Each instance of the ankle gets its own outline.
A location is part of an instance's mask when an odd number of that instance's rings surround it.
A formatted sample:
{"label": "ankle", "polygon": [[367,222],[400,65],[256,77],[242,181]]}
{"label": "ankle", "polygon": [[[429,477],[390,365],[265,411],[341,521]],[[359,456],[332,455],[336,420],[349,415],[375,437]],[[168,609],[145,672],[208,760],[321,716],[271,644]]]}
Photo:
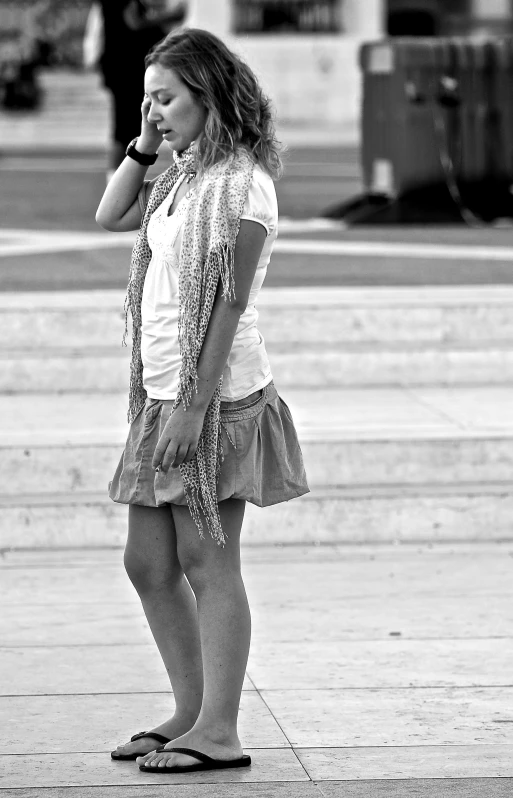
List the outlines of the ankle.
{"label": "ankle", "polygon": [[215,720],[209,720],[208,717],[199,715],[194,726],[195,730],[203,732],[212,742],[229,745],[238,740],[237,723],[221,723],[217,717]]}
{"label": "ankle", "polygon": [[197,721],[198,717],[200,713],[200,708],[196,711],[191,711],[189,707],[187,710],[181,711],[176,709],[172,719],[181,725],[187,725],[190,729]]}

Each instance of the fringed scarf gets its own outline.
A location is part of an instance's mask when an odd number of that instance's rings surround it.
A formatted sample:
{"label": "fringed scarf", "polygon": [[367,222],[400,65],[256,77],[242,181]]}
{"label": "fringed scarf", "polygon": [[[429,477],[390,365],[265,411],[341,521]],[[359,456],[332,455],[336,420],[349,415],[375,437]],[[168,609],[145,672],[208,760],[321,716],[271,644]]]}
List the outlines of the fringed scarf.
{"label": "fringed scarf", "polygon": [[[181,359],[178,394],[173,406],[173,412],[182,402],[184,411],[189,406],[193,393],[197,391],[197,365],[220,279],[225,301],[234,298],[234,251],[242,214],[253,175],[254,163],[247,151],[241,148],[225,160],[211,167],[201,176],[199,182],[188,197],[179,262],[179,344]],[[223,458],[220,416],[222,376],[207,409],[195,458],[180,466],[188,507],[199,531],[200,537],[204,539],[201,512],[205,517],[208,530],[217,543],[224,546],[225,539],[220,520],[217,497],[217,483]],[[128,419],[130,424],[144,405],[147,396],[143,384],[143,366],[141,358],[141,305],[145,275],[152,256],[147,237],[147,228],[151,215],[169,194],[181,173],[175,163],[159,176],[152,189],[133,250],[125,306],[125,342],[128,326],[128,312],[132,317],[132,358],[131,363]]]}

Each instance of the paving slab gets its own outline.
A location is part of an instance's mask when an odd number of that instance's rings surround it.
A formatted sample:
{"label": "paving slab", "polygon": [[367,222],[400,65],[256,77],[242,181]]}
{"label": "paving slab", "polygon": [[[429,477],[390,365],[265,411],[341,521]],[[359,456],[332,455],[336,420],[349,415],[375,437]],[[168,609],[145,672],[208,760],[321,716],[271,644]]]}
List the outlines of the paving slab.
{"label": "paving slab", "polygon": [[[173,784],[173,798],[324,798],[320,786],[310,782],[281,782],[224,784]],[[121,786],[45,788],[44,798],[169,798],[169,783],[152,786],[142,785],[135,787]],[[1,792],[2,798],[35,798],[37,788],[6,789]],[[343,784],[338,784],[339,793],[330,793],[330,795],[343,795]],[[506,795],[490,792],[491,798],[501,798]]]}
{"label": "paving slab", "polygon": [[[283,596],[278,616],[272,603],[253,590],[248,590],[252,611],[252,640],[259,644],[304,644],[322,640],[325,645],[346,642],[366,644],[370,641],[418,641],[435,639],[443,641],[474,639],[477,647],[483,639],[507,640],[513,628],[513,605],[511,595],[443,596],[428,593],[412,594],[406,603],[401,595],[387,595],[364,597],[347,597],[329,603],[329,595],[307,599]],[[96,692],[114,692],[128,680],[139,689],[144,689],[144,677],[137,678],[131,669],[96,679],[102,672],[102,657],[108,661],[122,655],[110,648],[132,647],[134,659],[145,657],[144,652],[137,650],[152,644],[147,625],[138,601],[112,603],[107,614],[103,603],[77,602],[52,604],[44,601],[40,604],[29,603],[10,608],[4,619],[0,619],[0,637],[5,657],[14,657],[21,646],[26,653],[18,665],[18,684],[25,669],[31,692],[41,692],[31,660],[44,658],[50,664],[52,655],[50,650],[57,648],[55,655],[71,675],[76,656],[73,649],[87,645],[90,678]],[[439,676],[444,656],[450,654],[448,649],[437,653],[431,663]],[[57,682],[55,692],[76,692],[73,681],[65,684]],[[158,661],[149,659],[148,665],[154,684],[159,668]],[[6,647],[13,647],[12,655],[6,654]],[[368,675],[365,669],[360,673],[363,680]],[[319,595],[324,592],[319,584]],[[329,654],[329,649],[319,655]]]}
{"label": "paving slab", "polygon": [[[241,556],[244,563],[270,564],[291,563],[295,565],[313,563],[383,563],[397,565],[406,573],[409,569],[404,568],[404,564],[410,560],[411,564],[422,563],[424,557],[429,557],[431,562],[443,562],[456,557],[466,566],[473,563],[477,556],[495,560],[502,573],[501,564],[513,555],[512,543],[507,541],[461,542],[428,541],[424,543],[406,543],[362,544],[342,543],[336,544],[300,545],[270,544],[257,547],[241,546]],[[72,547],[36,549],[18,549],[0,550],[0,572],[5,573],[12,571],[42,571],[49,567],[62,571],[91,568],[120,568],[122,547],[108,547]]]}
{"label": "paving slab", "polygon": [[[261,694],[292,745],[296,747],[310,747],[343,746],[347,747],[400,746],[433,746],[513,744],[511,725],[513,718],[510,708],[513,697],[513,687],[504,687],[454,688],[348,689],[261,690]],[[422,776],[413,772],[411,776]]]}
{"label": "paving slab", "polygon": [[375,780],[347,781],[342,782],[332,781],[324,781],[317,784],[324,798],[509,798],[513,789],[513,780],[506,778],[461,778],[447,779],[436,777],[432,779]]}
{"label": "paving slab", "polygon": [[[415,545],[243,548],[244,573],[256,619],[248,676],[256,669],[268,681],[284,679],[285,689],[262,687],[248,677],[242,696],[240,724],[244,745],[254,758],[253,773],[182,776],[177,792],[205,784],[205,795],[247,796],[254,785],[267,783],[268,792],[251,792],[258,796],[364,796],[382,795],[405,796],[404,786],[412,782],[409,794],[433,798],[434,793],[449,796],[505,795],[494,787],[512,775],[511,701],[513,688],[503,661],[511,659],[511,625],[506,611],[502,620],[503,639],[492,636],[492,620],[513,590],[511,544],[444,544]],[[163,676],[158,656],[145,642],[144,618],[122,567],[120,551],[58,551],[6,552],[0,559],[0,589],[12,609],[11,626],[21,626],[35,612],[40,627],[55,617],[48,645],[30,645],[37,633],[31,620],[26,641],[8,649],[0,648],[0,681],[21,693],[0,699],[5,741],[1,761],[5,774],[2,793],[53,794],[62,786],[82,796],[97,788],[106,796],[130,795],[130,785],[155,798],[177,780],[140,773],[132,763],[116,768],[107,752],[140,728],[151,726],[169,714],[174,703],[170,691],[150,692],[144,684],[142,668],[132,675],[124,663],[148,662],[153,690]],[[133,615],[132,635],[122,646],[110,645],[110,626],[101,626],[101,611],[107,607],[120,624]],[[272,616],[286,624],[295,612],[296,640],[284,640],[275,623],[266,639],[266,625]],[[342,621],[340,639],[329,639],[314,618],[324,611],[326,618]],[[108,645],[69,645],[73,633],[88,640],[87,626],[109,640]],[[300,615],[311,603],[310,642],[300,637]],[[399,618],[410,618],[409,638],[390,635]],[[50,641],[61,620],[69,644],[55,647]],[[472,606],[458,630],[457,621],[465,596],[471,596]],[[127,693],[97,693],[99,682],[119,690],[121,681]],[[309,789],[280,793],[277,784]],[[424,606],[416,636],[414,610]],[[430,634],[421,639],[423,618],[427,626],[431,614]],[[446,603],[445,612],[436,610],[436,600]],[[452,618],[452,636],[446,628],[447,617]],[[398,608],[401,603],[410,610],[402,616]],[[69,604],[69,614],[56,612]],[[74,693],[54,694],[73,687]],[[458,779],[461,789],[449,782]]]}
{"label": "paving slab", "polygon": [[258,749],[244,748],[252,758],[252,767],[234,770],[197,772],[182,774],[154,774],[141,772],[135,763],[112,762],[107,753],[70,753],[65,756],[58,754],[32,754],[2,757],[2,763],[8,775],[4,780],[4,787],[25,787],[36,786],[40,788],[61,786],[65,787],[106,785],[132,786],[145,785],[206,784],[276,782],[309,782],[309,777],[292,749]]}
{"label": "paving slab", "polygon": [[[513,658],[513,640],[485,638],[476,640],[401,640],[396,638],[374,641],[321,640],[267,643],[264,638],[257,641],[248,663],[248,673],[253,684],[260,690],[308,690],[313,683],[317,688],[331,689],[368,687],[373,688],[473,687],[483,685],[512,686],[511,665]],[[493,675],[490,671],[489,657],[494,659]]]}
{"label": "paving slab", "polygon": [[[0,692],[2,696],[88,694],[122,694],[172,692],[161,660],[153,642],[149,645],[134,642],[128,645],[112,646],[107,644],[98,646],[91,645],[83,646],[35,646],[31,644],[0,649]],[[243,685],[243,691],[256,689],[246,675]]]}
{"label": "paving slab", "polygon": [[[464,598],[472,587],[471,596],[481,601],[485,612],[489,596],[513,596],[513,542],[489,542],[402,544],[359,545],[281,546],[242,547],[243,572],[247,590],[254,602],[271,608],[299,600],[306,604],[324,599],[330,608],[344,605],[347,600],[373,598],[377,601],[391,598],[442,596]],[[129,602],[139,605],[138,597],[124,570],[122,549],[29,550],[7,551],[0,558],[0,597],[12,607],[22,604],[43,605],[74,602],[112,606]]]}
{"label": "paving slab", "polygon": [[[72,752],[109,752],[140,730],[155,727],[171,716],[175,706],[171,692],[146,694],[137,693],[101,695],[89,694],[64,696],[50,694],[42,696],[0,698],[2,717],[6,719],[8,727],[2,731],[2,753],[11,755],[67,753]],[[243,692],[239,715],[239,729],[245,747],[267,749],[289,747],[289,742],[260,695],[255,690]]]}
{"label": "paving slab", "polygon": [[[308,689],[314,682],[319,688],[397,687],[505,685],[510,683],[513,640],[506,638],[493,639],[484,636],[480,639],[434,640],[430,638],[405,640],[392,636],[387,640],[330,640],[316,639],[292,641],[268,640],[263,622],[258,633],[253,636],[253,646],[249,657],[247,690],[253,685],[258,689]],[[73,635],[71,623],[47,635],[43,641],[33,631],[44,622],[44,613],[35,611],[32,624],[19,635],[6,633],[2,646],[10,646],[9,653],[2,651],[3,667],[15,674],[19,692],[33,693],[40,692],[72,693],[76,691],[101,693],[143,691],[154,692],[168,687],[157,655],[152,651],[149,632],[142,636],[134,623],[133,645],[94,645],[93,640],[73,645],[79,635]],[[57,668],[53,676],[45,677],[44,665],[53,663]],[[77,679],[81,662],[88,672],[80,685]],[[60,649],[52,658],[47,647],[35,646],[35,642]],[[490,675],[488,667],[488,656],[494,657],[494,672]],[[123,639],[130,641],[129,627],[125,625]],[[124,655],[126,663],[118,668],[116,664]],[[16,623],[16,613],[10,614],[10,623]],[[116,639],[115,626],[111,637]],[[482,631],[489,634],[485,624]]]}
{"label": "paving slab", "polygon": [[[228,785],[174,785],[172,794],[178,798],[509,798],[513,789],[513,780],[505,778],[497,779],[493,778],[451,779],[436,778],[432,779],[331,781],[288,784],[281,782]],[[45,798],[162,798],[170,793],[167,785],[151,787],[142,785],[138,787],[114,787],[46,788],[44,794]],[[3,798],[34,798],[36,788],[22,789],[4,790],[2,794]]]}
{"label": "paving slab", "polygon": [[[320,786],[310,782],[281,782],[258,783],[256,782],[232,784],[173,784],[173,798],[324,798]],[[169,798],[169,784],[165,783],[153,786],[141,785],[136,787],[124,786],[45,788],[44,798]],[[8,789],[1,792],[2,798],[35,798],[37,788],[21,788],[13,790]],[[343,787],[340,783],[338,795],[343,796]],[[497,794],[491,793],[492,798],[503,798]]]}
{"label": "paving slab", "polygon": [[[466,779],[469,786],[474,778],[499,777],[511,780],[513,773],[513,745],[439,745],[395,747],[390,744],[381,748],[336,748],[320,750],[294,749],[312,779],[323,784],[328,780],[389,779],[404,779],[403,788],[399,795],[405,795],[405,789],[410,779],[440,779],[442,790],[444,785],[443,779]],[[435,785],[428,795],[432,795],[436,790]],[[486,791],[476,795],[489,795]],[[377,795],[384,794],[384,787]],[[327,796],[338,794],[327,792]],[[413,791],[408,795],[418,795]],[[481,789],[487,781],[480,784]],[[462,792],[465,796],[473,794]]]}
{"label": "paving slab", "polygon": [[[458,596],[412,593],[406,603],[400,595],[385,595],[370,597],[350,597],[328,605],[330,613],[326,613],[326,599],[284,598],[278,617],[266,601],[264,596],[258,600],[252,590],[253,639],[261,641],[304,642],[320,639],[324,641],[393,639],[448,639],[452,638],[509,637],[513,628],[513,609],[511,597],[507,595],[487,595],[485,602],[480,596]],[[323,592],[319,585],[319,594]]]}

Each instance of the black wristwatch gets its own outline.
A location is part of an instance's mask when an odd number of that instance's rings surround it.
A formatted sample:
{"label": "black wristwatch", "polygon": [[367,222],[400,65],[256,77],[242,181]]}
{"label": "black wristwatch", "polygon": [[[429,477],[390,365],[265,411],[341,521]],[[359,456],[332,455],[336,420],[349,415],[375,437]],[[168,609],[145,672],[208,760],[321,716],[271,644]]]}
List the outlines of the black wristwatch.
{"label": "black wristwatch", "polygon": [[153,164],[157,161],[158,153],[154,155],[150,155],[141,153],[136,149],[138,138],[134,138],[129,144],[126,150],[126,156],[130,157],[142,165],[148,166]]}

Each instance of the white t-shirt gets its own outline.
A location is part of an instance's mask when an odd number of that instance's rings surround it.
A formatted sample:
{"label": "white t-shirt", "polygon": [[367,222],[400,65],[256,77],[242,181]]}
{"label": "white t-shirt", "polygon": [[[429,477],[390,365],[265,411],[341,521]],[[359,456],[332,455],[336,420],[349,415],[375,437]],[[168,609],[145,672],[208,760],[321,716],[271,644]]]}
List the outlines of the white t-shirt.
{"label": "white t-shirt", "polygon": [[[175,399],[178,389],[181,360],[178,341],[179,283],[178,278],[182,231],[189,195],[182,198],[171,217],[168,212],[182,179],[178,180],[170,194],[152,215],[147,228],[148,242],[153,254],[144,281],[141,311],[142,317],[141,355],[143,364],[143,384],[149,398],[162,400]],[[258,222],[266,229],[267,235],[251,288],[247,306],[240,319],[229,356],[223,372],[222,401],[237,401],[264,387],[273,380],[263,338],[257,328],[258,313],[256,307],[257,297],[265,277],[273,246],[277,236],[278,210],[274,182],[260,167],[255,166],[246,204],[241,218]]]}

